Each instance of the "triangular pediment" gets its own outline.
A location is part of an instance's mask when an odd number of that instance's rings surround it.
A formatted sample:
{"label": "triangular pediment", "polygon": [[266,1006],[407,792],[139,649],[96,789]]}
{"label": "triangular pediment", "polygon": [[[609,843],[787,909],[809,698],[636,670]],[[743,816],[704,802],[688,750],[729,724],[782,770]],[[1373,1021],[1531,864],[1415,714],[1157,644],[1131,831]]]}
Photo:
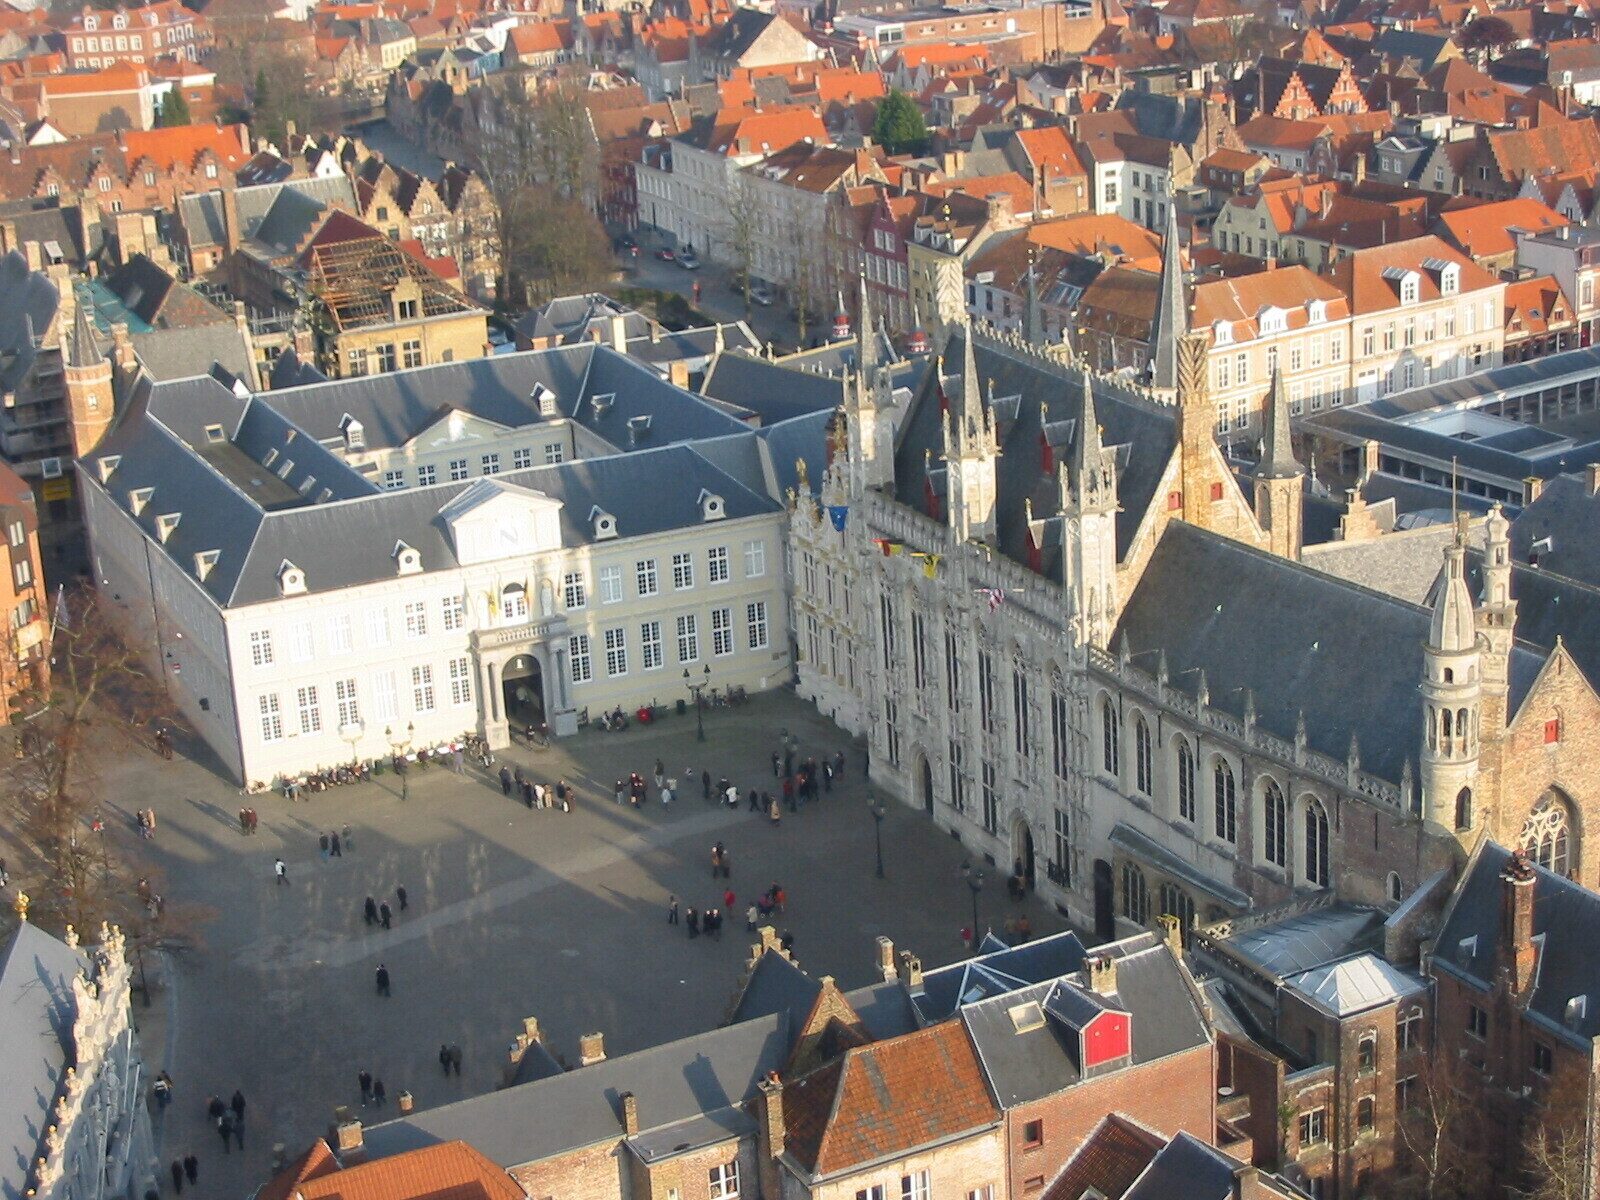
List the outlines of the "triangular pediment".
{"label": "triangular pediment", "polygon": [[419,454],[442,449],[448,446],[498,440],[508,432],[510,427],[465,412],[446,405],[425,427],[402,446]]}
{"label": "triangular pediment", "polygon": [[482,478],[469,485],[439,511],[448,526],[458,560],[463,564],[530,555],[562,546],[560,520],[562,503],[537,490],[517,486],[495,479]]}

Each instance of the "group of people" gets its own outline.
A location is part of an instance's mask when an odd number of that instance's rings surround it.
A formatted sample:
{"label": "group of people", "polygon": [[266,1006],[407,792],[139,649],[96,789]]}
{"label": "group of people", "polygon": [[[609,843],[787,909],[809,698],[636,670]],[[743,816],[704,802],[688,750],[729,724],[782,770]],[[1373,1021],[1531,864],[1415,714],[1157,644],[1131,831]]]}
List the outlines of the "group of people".
{"label": "group of people", "polygon": [[153,808],[141,808],[136,811],[136,821],[141,837],[152,840],[156,832],[157,819]]}
{"label": "group of people", "polygon": [[[729,885],[720,896],[720,906],[712,905],[702,910],[692,907],[683,911],[682,921],[691,940],[703,933],[710,937],[719,938],[722,924],[728,913],[736,911],[737,895]],[[786,892],[775,880],[745,911],[747,931],[755,931],[758,921],[785,910]],[[728,874],[729,866],[725,849],[720,841],[713,847],[713,878]],[[676,894],[668,894],[667,924],[676,926],[680,923],[680,903]],[[781,936],[786,951],[792,944],[792,934],[786,932]]]}
{"label": "group of people", "polygon": [[324,832],[319,834],[318,843],[321,856],[325,861],[333,857],[342,857],[344,849],[354,849],[350,825],[345,823],[341,831]]}
{"label": "group of people", "polygon": [[381,1079],[376,1079],[367,1069],[362,1069],[358,1074],[358,1084],[362,1098],[361,1103],[363,1108],[370,1106],[381,1107],[386,1103],[387,1095],[385,1085]]}
{"label": "group of people", "polygon": [[[367,926],[379,925],[386,930],[392,928],[393,911],[387,900],[379,902],[369,894],[364,901],[364,919]],[[408,894],[404,885],[398,885],[394,891],[401,911],[408,909]]]}
{"label": "group of people", "polygon": [[259,818],[255,810],[249,807],[242,807],[238,812],[238,821],[242,834],[247,836],[258,832]]}
{"label": "group of people", "polygon": [[570,813],[576,797],[575,791],[563,778],[551,787],[532,779],[520,764],[513,767],[502,765],[498,773],[503,795],[510,797],[514,795],[524,803],[528,809],[541,808],[559,808],[564,812]]}
{"label": "group of people", "polygon": [[231,1142],[236,1140],[239,1149],[243,1150],[246,1104],[245,1098],[240,1090],[236,1089],[229,1102],[225,1103],[215,1094],[210,1097],[207,1104],[208,1116],[220,1136],[225,1153],[231,1153]]}

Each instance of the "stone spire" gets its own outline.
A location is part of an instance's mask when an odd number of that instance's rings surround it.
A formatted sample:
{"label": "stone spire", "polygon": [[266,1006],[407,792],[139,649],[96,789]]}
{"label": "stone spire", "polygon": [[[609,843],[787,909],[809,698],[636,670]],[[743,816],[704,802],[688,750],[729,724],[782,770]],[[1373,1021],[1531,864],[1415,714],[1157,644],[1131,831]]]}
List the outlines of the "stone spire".
{"label": "stone spire", "polygon": [[1470,652],[1476,647],[1476,630],[1473,601],[1464,577],[1462,548],[1456,543],[1445,548],[1444,562],[1434,587],[1435,591],[1427,645],[1430,650],[1448,654]]}
{"label": "stone spire", "polygon": [[1178,386],[1178,344],[1189,333],[1187,298],[1180,253],[1176,205],[1170,195],[1166,206],[1167,217],[1157,306],[1150,335],[1151,384],[1155,389],[1173,391]]}
{"label": "stone spire", "polygon": [[1115,485],[1107,466],[1089,371],[1083,374],[1083,400],[1078,432],[1074,442],[1071,464],[1072,505],[1081,511],[1098,510],[1115,504]]}
{"label": "stone spire", "polygon": [[1279,479],[1298,478],[1304,475],[1304,469],[1294,456],[1292,444],[1290,411],[1280,369],[1275,364],[1265,407],[1265,426],[1264,449],[1255,474],[1258,479]]}
{"label": "stone spire", "polygon": [[858,310],[857,355],[858,387],[872,388],[878,366],[877,355],[877,330],[871,316],[866,274],[864,268],[858,275],[859,297]]}
{"label": "stone spire", "polygon": [[963,332],[963,356],[961,398],[957,414],[962,421],[981,420],[983,411],[982,399],[975,359],[974,330],[969,319]]}
{"label": "stone spire", "polygon": [[97,366],[103,362],[104,358],[94,334],[92,321],[88,314],[88,305],[80,299],[74,306],[74,323],[67,345],[68,365],[81,368]]}
{"label": "stone spire", "polygon": [[1037,251],[1030,248],[1028,260],[1026,307],[1026,339],[1033,347],[1041,347],[1045,342],[1042,311],[1038,296],[1037,279]]}

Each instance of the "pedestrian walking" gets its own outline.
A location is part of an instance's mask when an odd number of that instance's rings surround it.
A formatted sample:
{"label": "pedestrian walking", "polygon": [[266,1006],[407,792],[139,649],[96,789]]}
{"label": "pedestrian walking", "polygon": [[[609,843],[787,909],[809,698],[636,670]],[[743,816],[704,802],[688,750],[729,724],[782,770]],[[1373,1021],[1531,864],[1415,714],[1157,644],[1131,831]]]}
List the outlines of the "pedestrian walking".
{"label": "pedestrian walking", "polygon": [[372,1087],[374,1107],[382,1107],[386,1101],[386,1089],[381,1079],[375,1079]]}
{"label": "pedestrian walking", "polygon": [[778,751],[774,751],[771,756],[771,763],[774,777],[776,778],[780,775],[781,761],[781,756]]}
{"label": "pedestrian walking", "polygon": [[376,924],[378,917],[377,907],[375,899],[369,895],[366,899],[364,905],[364,915],[365,923],[369,926]]}
{"label": "pedestrian walking", "polygon": [[463,1055],[459,1044],[451,1044],[450,1050],[451,1062],[452,1067],[456,1076],[460,1077]]}
{"label": "pedestrian walking", "polygon": [[231,1153],[231,1146],[234,1130],[231,1113],[224,1112],[222,1116],[217,1119],[216,1126],[224,1148],[225,1153]]}
{"label": "pedestrian walking", "polygon": [[184,1172],[189,1183],[192,1185],[197,1182],[198,1174],[198,1161],[197,1156],[190,1154],[185,1156],[183,1163]]}
{"label": "pedestrian walking", "polygon": [[509,768],[502,765],[498,774],[503,795],[509,797],[511,793],[513,779],[512,774]]}
{"label": "pedestrian walking", "polygon": [[152,1093],[157,1103],[158,1109],[163,1110],[170,1104],[172,1096],[172,1086],[170,1078],[164,1070],[157,1076],[152,1085]]}
{"label": "pedestrian walking", "polygon": [[[252,808],[246,809],[249,822],[249,833],[254,834],[258,831],[259,821],[258,813]],[[345,843],[348,845],[348,836]]]}
{"label": "pedestrian walking", "polygon": [[275,860],[274,870],[276,881],[278,885],[288,885],[286,866],[284,862],[280,857]]}
{"label": "pedestrian walking", "polygon": [[747,931],[755,931],[757,927],[758,912],[756,904],[752,903],[747,909],[746,915],[747,921]]}
{"label": "pedestrian walking", "polygon": [[700,920],[698,911],[692,907],[687,910],[686,921],[688,937],[691,939],[698,938],[700,929]]}
{"label": "pedestrian walking", "polygon": [[330,839],[328,833],[324,832],[320,834],[318,841],[319,849],[322,859],[326,861],[329,857],[330,851]]}
{"label": "pedestrian walking", "polygon": [[358,1084],[362,1098],[361,1103],[363,1107],[367,1107],[370,1101],[372,1089],[372,1076],[365,1068],[358,1072]]}
{"label": "pedestrian walking", "polygon": [[570,812],[572,803],[575,799],[575,792],[563,778],[556,786],[556,798],[564,814]]}
{"label": "pedestrian walking", "polygon": [[729,910],[733,909],[736,899],[735,894],[731,888],[724,890],[723,899],[723,908]]}
{"label": "pedestrian walking", "polygon": [[238,1124],[242,1125],[245,1119],[246,1101],[241,1090],[236,1089],[230,1101],[230,1106]]}
{"label": "pedestrian walking", "polygon": [[336,831],[330,835],[330,853],[332,857],[342,857],[341,837]]}
{"label": "pedestrian walking", "polygon": [[530,811],[535,807],[535,786],[524,779],[518,784],[518,788],[525,805]]}
{"label": "pedestrian walking", "polygon": [[238,813],[238,819],[242,835],[248,835],[250,831],[249,826],[248,810],[242,807]]}
{"label": "pedestrian walking", "polygon": [[218,1122],[226,1110],[226,1107],[219,1097],[213,1095],[208,1099],[207,1106],[207,1113],[212,1122]]}
{"label": "pedestrian walking", "polygon": [[451,748],[452,764],[453,769],[456,774],[460,775],[464,774],[464,764],[463,751],[459,744],[452,744]]}
{"label": "pedestrian walking", "polygon": [[619,806],[625,803],[627,798],[627,790],[623,781],[619,779],[616,781],[615,790],[615,801]]}
{"label": "pedestrian walking", "polygon": [[771,826],[778,826],[781,822],[781,811],[778,803],[775,798],[769,807],[768,813]]}
{"label": "pedestrian walking", "polygon": [[390,974],[386,966],[380,963],[375,972],[375,982],[377,994],[387,997],[391,996],[391,983]]}
{"label": "pedestrian walking", "polygon": [[760,812],[760,796],[757,790],[753,788],[749,790],[747,798],[749,812]]}
{"label": "pedestrian walking", "polygon": [[701,771],[701,778],[703,789],[703,799],[707,801],[711,800],[711,778],[708,768]]}
{"label": "pedestrian walking", "polygon": [[354,850],[354,842],[351,827],[348,823],[342,825],[341,834],[343,845],[346,850]]}
{"label": "pedestrian walking", "polygon": [[383,928],[387,930],[391,928],[392,914],[392,909],[386,900],[379,905],[379,916]]}
{"label": "pedestrian walking", "polygon": [[448,1045],[441,1043],[439,1050],[438,1059],[444,1074],[449,1077],[451,1065],[450,1052]]}
{"label": "pedestrian walking", "polygon": [[824,793],[831,793],[834,774],[832,764],[823,763],[822,772],[824,788]]}
{"label": "pedestrian walking", "polygon": [[408,907],[408,894],[406,888],[402,885],[396,886],[396,895],[400,909],[403,913]]}
{"label": "pedestrian walking", "polygon": [[676,925],[679,921],[679,901],[675,894],[669,894],[667,923],[670,925]]}
{"label": "pedestrian walking", "polygon": [[541,783],[530,784],[530,794],[532,798],[532,805],[542,809],[550,807],[549,790]]}
{"label": "pedestrian walking", "polygon": [[181,1160],[175,1159],[171,1162],[170,1170],[175,1194],[182,1194],[184,1178],[184,1172]]}

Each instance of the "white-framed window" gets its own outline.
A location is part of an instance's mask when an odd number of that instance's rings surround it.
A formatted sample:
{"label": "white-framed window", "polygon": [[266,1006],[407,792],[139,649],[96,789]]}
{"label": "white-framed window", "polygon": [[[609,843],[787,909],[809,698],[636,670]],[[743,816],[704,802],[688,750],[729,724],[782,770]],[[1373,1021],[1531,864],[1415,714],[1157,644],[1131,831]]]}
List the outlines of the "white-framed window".
{"label": "white-framed window", "polygon": [[402,490],[405,486],[405,474],[403,470],[389,470],[384,472],[383,479],[383,486],[385,490]]}
{"label": "white-framed window", "polygon": [[425,637],[427,633],[426,603],[422,601],[415,601],[404,604],[404,619],[406,636],[413,639]]}
{"label": "white-framed window", "polygon": [[687,663],[696,661],[700,658],[698,644],[697,618],[693,613],[678,616],[676,623],[678,648],[678,662]]}
{"label": "white-framed window", "polygon": [[367,610],[365,615],[366,637],[370,646],[377,647],[387,646],[391,640],[389,613],[386,608],[376,607]]}
{"label": "white-framed window", "polygon": [[675,590],[686,590],[694,587],[694,571],[692,555],[688,553],[675,553],[672,560],[672,570],[673,586]]}
{"label": "white-framed window", "polygon": [[512,583],[503,589],[501,595],[501,613],[503,621],[512,622],[520,622],[527,619],[528,609],[526,589],[520,584]]}
{"label": "white-framed window", "polygon": [[253,665],[258,667],[270,665],[274,662],[274,656],[272,636],[270,630],[255,630],[250,633],[251,656]]}
{"label": "white-framed window", "polygon": [[713,655],[724,656],[733,653],[731,608],[722,607],[711,610],[711,625],[713,641]]}
{"label": "white-framed window", "polygon": [[373,686],[374,714],[377,721],[391,722],[398,719],[398,695],[396,675],[392,670],[376,672],[372,677]]}
{"label": "white-framed window", "polygon": [[321,715],[315,686],[300,686],[296,691],[297,709],[301,734],[313,734],[321,731]]}
{"label": "white-framed window", "polygon": [[646,670],[658,669],[664,665],[664,659],[660,621],[646,621],[640,625],[641,637],[642,668]]}
{"label": "white-framed window", "polygon": [[352,678],[335,681],[335,688],[338,722],[341,727],[356,725],[360,720],[360,716],[356,680]]}
{"label": "white-framed window", "polygon": [[469,658],[463,656],[449,660],[448,671],[452,704],[459,706],[471,704],[472,700],[471,669]]}
{"label": "white-framed window", "polygon": [[311,622],[296,622],[290,629],[290,655],[291,661],[302,663],[310,661],[314,655],[313,634]]}
{"label": "white-framed window", "polygon": [[421,342],[417,340],[406,340],[402,345],[402,360],[405,368],[412,369],[422,366],[423,362],[423,354]]}
{"label": "white-framed window", "polygon": [[620,602],[623,598],[622,572],[620,566],[609,566],[600,568],[599,575],[599,588],[602,604],[610,604]]}
{"label": "white-framed window", "polygon": [[411,672],[414,711],[421,713],[433,712],[435,705],[435,696],[431,665],[419,665],[413,667]]}
{"label": "white-framed window", "polygon": [[977,1189],[969,1190],[966,1194],[966,1200],[994,1200],[995,1192],[994,1185],[990,1184]]}
{"label": "white-framed window", "polygon": [[727,1164],[712,1167],[709,1172],[709,1200],[737,1200],[740,1192],[740,1184],[739,1167],[736,1159]]}
{"label": "white-framed window", "polygon": [[464,626],[465,606],[463,598],[457,595],[445,596],[442,602],[442,626],[447,631],[460,630]]}
{"label": "white-framed window", "polygon": [[715,584],[728,582],[730,578],[730,567],[728,550],[727,546],[711,547],[708,552],[708,583]]}
{"label": "white-framed window", "polygon": [[611,677],[627,675],[627,656],[625,630],[620,627],[604,630],[607,675]]}
{"label": "white-framed window", "polygon": [[856,1192],[856,1200],[885,1200],[885,1189],[882,1184],[868,1186]]}
{"label": "white-framed window", "polygon": [[765,559],[765,542],[760,540],[753,540],[745,543],[744,552],[745,574],[747,578],[755,578],[764,576],[766,572]]}
{"label": "white-framed window", "polygon": [[449,461],[449,478],[452,482],[465,480],[468,476],[468,460],[464,458]]}
{"label": "white-framed window", "polygon": [[283,736],[279,699],[276,693],[263,694],[259,699],[259,704],[262,738],[266,742],[281,740]]}
{"label": "white-framed window", "polygon": [[592,678],[592,663],[590,651],[590,640],[587,634],[576,634],[569,637],[570,678],[572,683],[577,684],[589,682]]}
{"label": "white-framed window", "polygon": [[563,577],[563,591],[564,607],[569,610],[585,608],[587,603],[587,592],[584,578],[582,574],[577,572],[568,572]]}
{"label": "white-framed window", "polygon": [[653,596],[659,593],[659,585],[656,559],[640,559],[636,564],[636,579],[638,594],[641,598]]}
{"label": "white-framed window", "polygon": [[436,467],[430,463],[417,466],[417,486],[432,486],[436,481]]}
{"label": "white-framed window", "polygon": [[499,474],[501,468],[500,457],[499,453],[488,453],[481,456],[481,473],[486,476]]}
{"label": "white-framed window", "polygon": [[518,470],[530,468],[532,464],[531,448],[519,448],[513,450],[512,455],[513,470]]}
{"label": "white-framed window", "polygon": [[329,652],[333,654],[348,654],[354,650],[353,619],[349,614],[339,614],[329,618],[327,623],[328,643]]}
{"label": "white-framed window", "polygon": [[564,462],[564,448],[560,442],[544,444],[544,460],[546,465],[554,465]]}
{"label": "white-framed window", "polygon": [[747,604],[747,634],[749,649],[758,650],[767,648],[769,643],[769,631],[766,601],[754,601]]}
{"label": "white-framed window", "polygon": [[931,1193],[930,1178],[927,1169],[902,1176],[900,1190],[901,1200],[930,1200]]}

